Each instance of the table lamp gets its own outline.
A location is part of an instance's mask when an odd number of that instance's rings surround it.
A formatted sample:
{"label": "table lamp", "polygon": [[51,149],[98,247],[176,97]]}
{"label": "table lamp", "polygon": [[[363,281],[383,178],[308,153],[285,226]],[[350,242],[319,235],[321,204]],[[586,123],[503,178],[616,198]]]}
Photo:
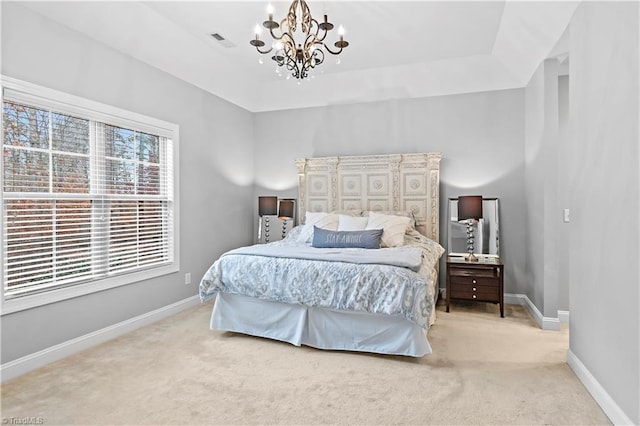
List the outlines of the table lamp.
{"label": "table lamp", "polygon": [[466,221],[467,229],[467,250],[469,254],[466,258],[467,261],[478,261],[478,259],[474,253],[474,239],[473,226],[479,219],[483,217],[482,202],[482,196],[472,195],[474,196],[462,196],[458,197],[458,221]]}
{"label": "table lamp", "polygon": [[282,231],[282,239],[286,238],[286,232],[287,220],[294,218],[294,204],[293,200],[283,199],[285,200],[280,200],[279,205],[279,216],[278,214],[279,219],[283,220]]}
{"label": "table lamp", "polygon": [[260,218],[258,234],[258,241],[261,241],[263,221],[264,219],[264,226],[265,242],[269,243],[269,215],[277,215],[277,196],[259,196],[258,199],[259,202],[258,211]]}

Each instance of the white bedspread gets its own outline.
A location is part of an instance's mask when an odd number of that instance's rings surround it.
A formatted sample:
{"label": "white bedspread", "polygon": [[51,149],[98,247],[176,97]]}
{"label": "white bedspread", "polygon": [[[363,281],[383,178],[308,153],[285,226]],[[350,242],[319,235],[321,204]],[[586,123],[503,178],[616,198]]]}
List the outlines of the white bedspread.
{"label": "white bedspread", "polygon": [[[227,252],[209,268],[200,283],[200,296],[203,301],[209,299],[219,292],[247,296],[265,300],[340,310],[400,316],[426,329],[433,306],[433,287],[430,282],[433,278],[432,272],[440,254],[419,241],[414,241],[414,246],[393,251],[358,249],[347,249],[349,256],[343,257],[345,249],[316,249],[288,238],[282,241]],[[405,259],[396,259],[392,262],[405,263],[408,267],[390,265],[384,254],[393,252],[406,255]],[[415,256],[420,256],[422,262],[415,268]],[[377,257],[382,263],[372,263],[372,255]],[[416,273],[411,267],[418,269]]]}
{"label": "white bedspread", "polygon": [[328,261],[361,264],[375,264],[395,266],[407,268],[418,272],[422,262],[422,250],[416,247],[405,246],[390,248],[372,249],[350,248],[316,248],[303,244],[287,245],[265,244],[258,244],[232,250],[222,255],[250,255]]}

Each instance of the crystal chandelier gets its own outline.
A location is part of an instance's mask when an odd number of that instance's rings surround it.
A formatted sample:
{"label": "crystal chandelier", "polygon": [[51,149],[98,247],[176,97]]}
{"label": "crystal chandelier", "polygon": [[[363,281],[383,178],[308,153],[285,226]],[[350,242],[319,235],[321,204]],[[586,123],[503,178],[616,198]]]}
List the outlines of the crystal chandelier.
{"label": "crystal chandelier", "polygon": [[[279,23],[273,20],[273,9],[270,4],[267,10],[268,20],[263,22],[263,26],[268,29],[270,34],[274,41],[269,49],[262,49],[266,43],[260,39],[261,26],[256,25],[255,38],[249,42],[260,54],[267,54],[274,51],[272,58],[276,63],[278,67],[285,67],[296,79],[301,80],[308,77],[310,70],[323,63],[325,58],[324,50],[334,55],[339,55],[349,44],[344,38],[344,30],[341,25],[338,31],[339,40],[333,44],[337,50],[333,50],[323,42],[327,35],[334,27],[325,13],[323,22],[319,23],[311,15],[310,9],[304,0],[295,0],[291,3],[287,15]],[[301,31],[298,36],[298,42],[294,39],[294,35],[299,28]],[[280,35],[274,32],[279,29]]]}

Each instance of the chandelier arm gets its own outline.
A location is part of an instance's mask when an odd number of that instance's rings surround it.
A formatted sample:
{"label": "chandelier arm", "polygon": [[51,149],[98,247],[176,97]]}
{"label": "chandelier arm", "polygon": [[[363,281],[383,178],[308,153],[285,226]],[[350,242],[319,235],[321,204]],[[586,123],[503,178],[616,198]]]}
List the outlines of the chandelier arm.
{"label": "chandelier arm", "polygon": [[309,58],[303,65],[303,69],[305,73],[305,77],[306,76],[308,71],[315,66],[313,64],[311,59],[313,58]]}
{"label": "chandelier arm", "polygon": [[297,63],[289,58],[287,58],[286,65],[287,69],[290,71],[297,71]]}
{"label": "chandelier arm", "polygon": [[321,37],[317,36],[316,35],[316,39],[321,43],[324,42],[325,39],[328,33],[327,29],[326,31],[325,29],[324,32]]}
{"label": "chandelier arm", "polygon": [[270,53],[273,49],[273,47],[271,47],[267,50],[262,50],[257,46],[256,45],[256,50],[261,54],[266,54]]}
{"label": "chandelier arm", "polygon": [[295,64],[296,52],[296,48],[294,42],[293,44],[293,39],[289,39],[284,45],[282,51],[284,56],[285,56],[288,67],[290,69],[288,65],[292,63]]}
{"label": "chandelier arm", "polygon": [[287,58],[286,66],[289,71],[291,71],[294,78],[300,79],[302,74],[302,73],[296,62],[290,58]]}
{"label": "chandelier arm", "polygon": [[301,27],[303,33],[308,34],[310,31],[312,24],[312,18],[310,10],[305,0],[299,0],[298,2],[302,13],[301,20]]}
{"label": "chandelier arm", "polygon": [[279,36],[276,35],[273,28],[270,28],[269,30],[271,37],[275,40],[281,40],[286,32],[282,30],[282,27],[280,26],[281,35]]}
{"label": "chandelier arm", "polygon": [[315,61],[312,61],[312,68],[316,68],[314,67],[321,64],[324,62],[325,56],[324,51],[321,49],[317,49],[314,53],[314,55]]}
{"label": "chandelier arm", "polygon": [[[317,20],[313,19],[312,20],[313,24],[315,24],[315,33],[313,34],[315,38],[318,42],[323,42],[329,32],[326,29],[322,30],[321,29],[319,24],[318,24]],[[320,36],[319,37],[320,31],[324,31],[323,32],[322,36]]]}
{"label": "chandelier arm", "polygon": [[287,26],[287,27],[291,32],[295,32],[297,28],[297,18],[294,12],[293,15],[290,11],[282,21],[281,21],[283,26],[285,22]]}
{"label": "chandelier arm", "polygon": [[314,19],[312,18],[310,22],[310,24],[309,31],[305,34],[309,35],[313,35],[317,39],[320,29],[318,22]]}
{"label": "chandelier arm", "polygon": [[307,64],[312,62],[313,53],[310,49],[316,44],[322,45],[322,39],[318,39],[318,34],[320,30],[320,27],[315,19],[311,19],[311,26],[310,30],[307,34],[303,46],[304,46],[303,50]]}
{"label": "chandelier arm", "polygon": [[288,25],[288,29],[294,33],[297,25],[297,20],[296,11],[300,2],[300,0],[293,0],[289,8],[288,12],[286,16],[282,21],[282,23],[286,21]]}
{"label": "chandelier arm", "polygon": [[285,63],[285,57],[282,55],[278,55],[279,52],[276,52],[272,58],[276,63],[279,66],[283,66]]}
{"label": "chandelier arm", "polygon": [[343,48],[339,48],[339,50],[334,52],[335,51],[332,51],[326,43],[323,43],[325,49],[330,53],[334,55],[339,55],[343,50]]}
{"label": "chandelier arm", "polygon": [[288,62],[294,62],[295,64],[295,50],[289,47],[285,49],[283,49],[284,54],[287,59]]}
{"label": "chandelier arm", "polygon": [[303,45],[306,52],[309,52],[312,46],[316,44],[322,45],[322,43],[313,35],[311,34],[307,36]]}
{"label": "chandelier arm", "polygon": [[284,51],[286,47],[289,51],[293,50],[295,53],[295,41],[293,37],[287,32],[284,32],[280,40],[283,45],[283,49]]}

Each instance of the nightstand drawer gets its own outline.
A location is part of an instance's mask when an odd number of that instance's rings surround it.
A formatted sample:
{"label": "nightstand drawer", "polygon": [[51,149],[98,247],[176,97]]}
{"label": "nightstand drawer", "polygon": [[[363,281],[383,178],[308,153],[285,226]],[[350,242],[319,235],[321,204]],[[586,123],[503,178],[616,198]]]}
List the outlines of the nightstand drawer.
{"label": "nightstand drawer", "polygon": [[501,281],[497,278],[481,276],[459,276],[451,275],[450,279],[451,285],[470,286],[482,286],[499,287]]}
{"label": "nightstand drawer", "polygon": [[454,299],[462,299],[484,301],[495,302],[499,302],[500,298],[500,291],[499,286],[477,286],[461,285],[451,284],[451,293],[450,297]]}
{"label": "nightstand drawer", "polygon": [[495,267],[483,268],[471,268],[459,267],[450,267],[449,272],[452,278],[457,277],[490,278],[499,279],[499,269]]}

